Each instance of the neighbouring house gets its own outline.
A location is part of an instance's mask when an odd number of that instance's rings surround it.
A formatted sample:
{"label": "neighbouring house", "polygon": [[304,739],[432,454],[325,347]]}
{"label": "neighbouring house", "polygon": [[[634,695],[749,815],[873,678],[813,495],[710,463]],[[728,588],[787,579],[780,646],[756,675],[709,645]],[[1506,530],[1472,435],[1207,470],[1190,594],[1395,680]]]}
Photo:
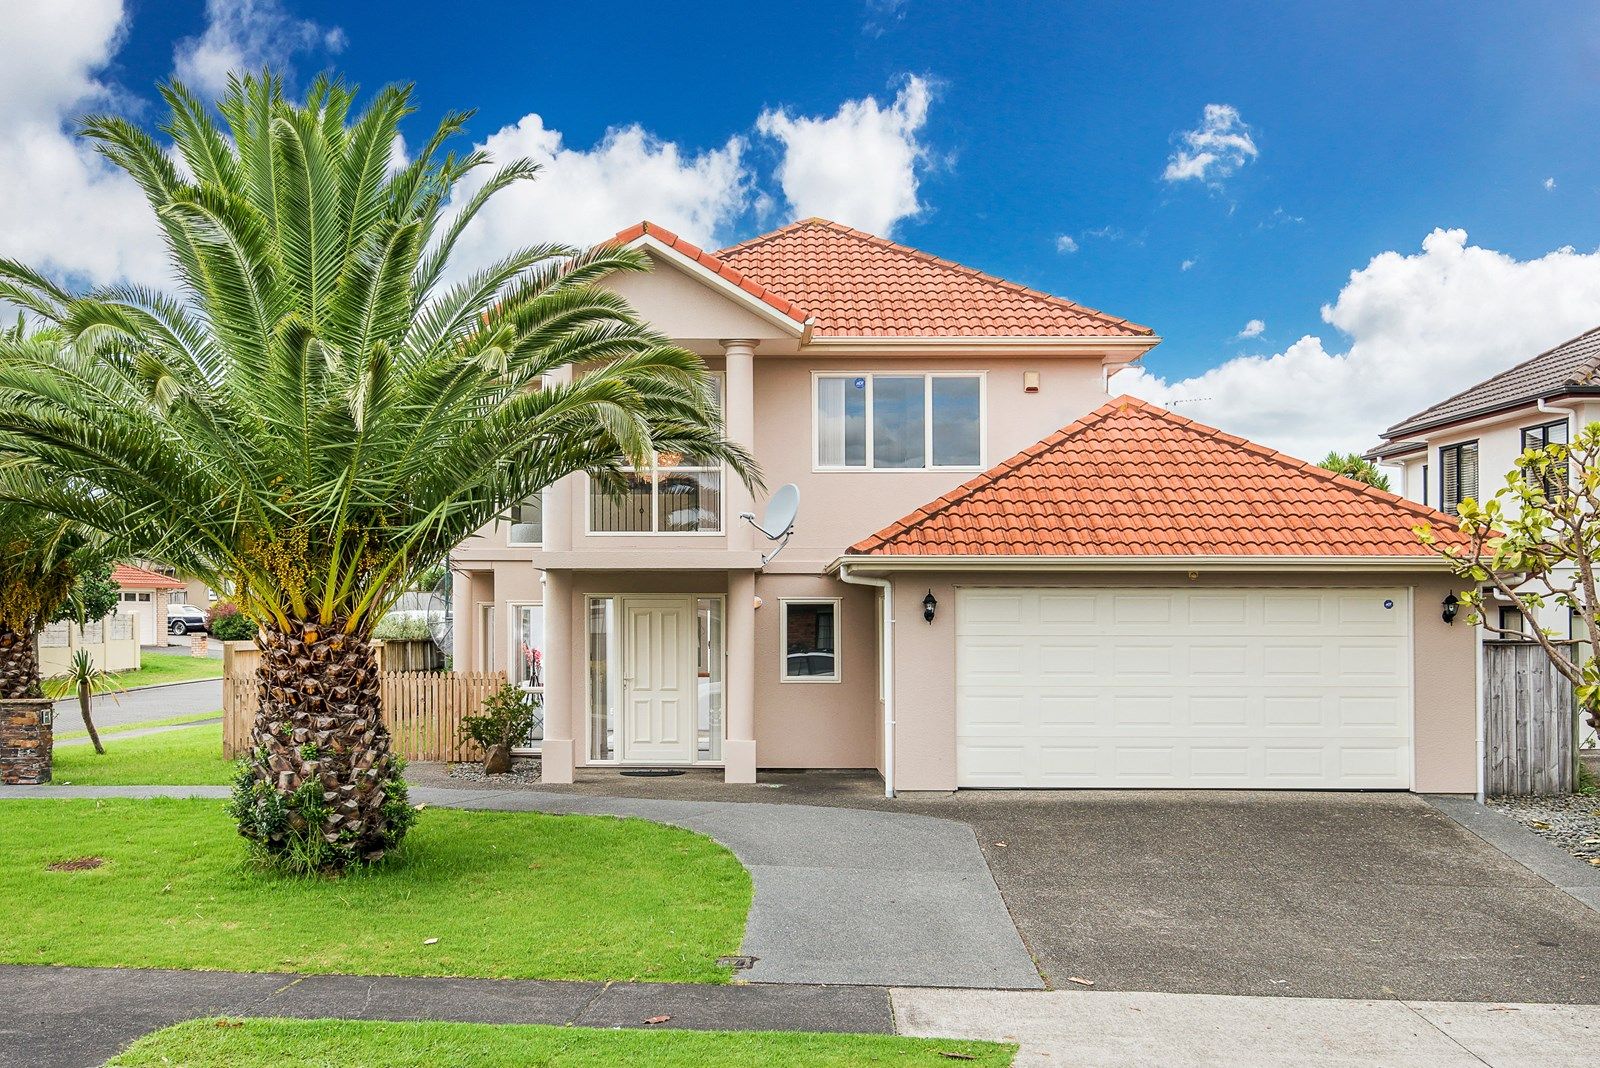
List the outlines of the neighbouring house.
{"label": "neighbouring house", "polygon": [[645,222],[613,239],[646,252],[655,269],[612,283],[659,330],[701,355],[719,379],[729,437],[752,447],[770,487],[799,486],[799,517],[781,554],[739,514],[764,508],[722,470],[668,454],[631,475],[625,497],[606,496],[580,475],[561,480],[453,553],[456,668],[503,671],[544,695],[543,777],[570,782],[575,767],[718,765],[730,782],[753,782],[758,768],[876,768],[890,791],[987,787],[1366,788],[1470,793],[1476,788],[1474,634],[1440,618],[1454,581],[1411,532],[1418,523],[1448,524],[1436,512],[1127,397],[1110,399],[1108,381],[1160,341],[1149,328],[825,220],[809,219],[714,253]]}
{"label": "neighbouring house", "polygon": [[114,568],[112,580],[119,588],[119,613],[133,616],[136,621],[136,635],[141,645],[156,645],[165,643],[168,624],[167,617],[168,604],[184,604],[185,584],[183,580],[147,568],[129,564],[119,564]]}
{"label": "neighbouring house", "polygon": [[[1530,448],[1571,441],[1575,429],[1600,419],[1600,331],[1598,327],[1519,363],[1405,419],[1384,431],[1382,444],[1368,452],[1368,457],[1394,470],[1392,481],[1404,496],[1454,515],[1462,498],[1482,499],[1498,491],[1520,455]],[[1573,637],[1571,612],[1553,603],[1544,608],[1536,622],[1560,637]],[[1531,625],[1518,606],[1502,600],[1491,606],[1492,623],[1509,630],[1522,630]]]}

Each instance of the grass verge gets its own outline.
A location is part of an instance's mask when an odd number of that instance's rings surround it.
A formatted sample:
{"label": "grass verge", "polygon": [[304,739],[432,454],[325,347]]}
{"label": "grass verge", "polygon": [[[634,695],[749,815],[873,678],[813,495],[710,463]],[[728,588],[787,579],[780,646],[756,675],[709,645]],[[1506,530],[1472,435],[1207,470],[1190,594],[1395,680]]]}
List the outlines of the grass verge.
{"label": "grass verge", "polygon": [[108,1063],[123,1068],[181,1065],[185,1068],[262,1068],[290,1063],[308,1068],[511,1068],[597,1068],[622,1064],[635,1068],[748,1068],[752,1065],[804,1065],[810,1068],[927,1068],[962,1063],[991,1068],[1011,1065],[1016,1047],[985,1042],[844,1034],[607,1030],[526,1025],[266,1019],[190,1021],[146,1036]]}
{"label": "grass verge", "polygon": [[53,783],[60,784],[109,786],[130,785],[229,785],[234,779],[234,763],[223,758],[221,724],[211,724],[121,740],[114,735],[101,735],[107,752],[101,756],[87,743],[54,749]]}
{"label": "grass verge", "polygon": [[[219,718],[222,714],[220,709],[215,711],[180,715],[153,720],[121,724],[98,728],[102,739],[127,732],[159,727],[177,726]],[[81,722],[81,716],[75,704],[68,712],[56,714],[56,724]],[[55,731],[54,738],[59,741],[87,737],[87,731],[82,729]],[[97,697],[94,708],[100,710],[102,698]]]}
{"label": "grass verge", "polygon": [[[0,900],[7,901],[7,922],[0,926],[0,963],[287,972],[721,983],[730,976],[715,958],[737,953],[752,895],[750,876],[731,853],[704,836],[643,820],[520,813],[427,810],[398,852],[378,867],[339,878],[295,878],[264,872],[245,862],[243,845],[220,802],[203,800],[26,800],[0,800]],[[47,866],[88,856],[104,860],[93,870],[49,871]]]}
{"label": "grass verge", "polygon": [[117,673],[117,683],[124,690],[151,685],[221,678],[223,671],[223,662],[220,658],[206,657],[193,657],[185,653],[154,653],[145,650],[141,655],[141,667],[137,670]]}

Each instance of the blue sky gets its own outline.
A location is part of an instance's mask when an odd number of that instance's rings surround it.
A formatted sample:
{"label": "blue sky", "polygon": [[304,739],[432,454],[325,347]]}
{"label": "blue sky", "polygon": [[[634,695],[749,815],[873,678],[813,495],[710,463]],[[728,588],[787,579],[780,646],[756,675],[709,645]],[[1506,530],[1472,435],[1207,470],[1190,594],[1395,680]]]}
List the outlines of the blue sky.
{"label": "blue sky", "polygon": [[[698,240],[737,241],[801,214],[835,214],[916,246],[1153,325],[1165,339],[1130,389],[1194,406],[1190,414],[1305,451],[1328,442],[1361,448],[1382,424],[1600,320],[1600,166],[1600,8],[1585,3],[1045,4],[872,3],[640,5],[311,3],[300,0],[71,0],[118,10],[116,35],[79,65],[96,88],[58,106],[112,106],[153,118],[152,84],[233,57],[282,64],[300,85],[317,69],[336,69],[365,86],[413,80],[421,110],[408,141],[448,107],[478,107],[469,136],[504,152],[551,148],[550,196],[582,204],[507,210],[499,228],[578,227],[580,233],[518,233],[515,243],[551,236],[574,240],[664,212]],[[1207,105],[1233,148],[1210,166],[1172,167],[1203,148]],[[1487,293],[1509,301],[1489,328],[1476,323]],[[1326,409],[1297,394],[1342,390],[1348,403]],[[1437,228],[1465,230],[1423,253],[1423,240]],[[80,268],[89,281],[132,267]]]}

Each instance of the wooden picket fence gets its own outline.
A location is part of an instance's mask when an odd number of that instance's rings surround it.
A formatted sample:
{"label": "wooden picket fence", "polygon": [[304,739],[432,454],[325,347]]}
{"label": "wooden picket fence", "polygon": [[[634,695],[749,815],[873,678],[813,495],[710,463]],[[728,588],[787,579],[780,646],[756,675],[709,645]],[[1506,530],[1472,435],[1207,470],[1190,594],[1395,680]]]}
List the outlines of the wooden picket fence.
{"label": "wooden picket fence", "polygon": [[[380,674],[380,712],[391,735],[392,751],[408,760],[457,762],[483,759],[480,748],[470,741],[462,742],[460,727],[463,717],[481,712],[484,700],[507,682],[504,672],[445,673],[400,671],[385,671]],[[252,666],[250,674],[231,670],[223,679],[224,755],[231,760],[247,752],[258,704],[258,685]]]}

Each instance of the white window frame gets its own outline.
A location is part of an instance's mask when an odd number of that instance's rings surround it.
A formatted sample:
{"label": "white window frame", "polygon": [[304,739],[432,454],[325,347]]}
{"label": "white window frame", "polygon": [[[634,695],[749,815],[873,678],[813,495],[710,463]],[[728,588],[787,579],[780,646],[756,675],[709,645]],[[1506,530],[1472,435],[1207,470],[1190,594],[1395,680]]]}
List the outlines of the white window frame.
{"label": "white window frame", "polygon": [[[779,681],[783,684],[833,684],[842,682],[843,640],[843,621],[842,598],[822,596],[779,598],[779,634],[778,653]],[[834,622],[834,672],[828,676],[813,675],[792,677],[787,674],[788,657],[787,622],[787,609],[790,604],[802,605],[827,604],[833,606]]]}
{"label": "white window frame", "polygon": [[[987,370],[934,371],[906,369],[857,372],[814,370],[811,374],[810,416],[812,443],[812,469],[814,473],[848,472],[921,473],[932,471],[959,471],[980,472],[988,469],[987,456],[988,433]],[[918,376],[924,378],[924,465],[920,467],[877,467],[874,462],[874,380],[878,377],[904,378]],[[866,391],[865,446],[866,463],[862,466],[825,465],[820,462],[820,422],[817,416],[819,385],[821,378],[864,378]],[[979,459],[975,465],[946,465],[933,463],[932,383],[935,378],[977,378],[979,386]]]}
{"label": "white window frame", "polygon": [[[542,707],[546,688],[544,683],[536,687],[531,687],[511,681],[517,673],[514,667],[520,657],[519,636],[522,609],[536,608],[543,617],[543,603],[538,601],[512,600],[506,602],[507,613],[510,624],[506,634],[506,649],[505,670],[507,682],[538,696]],[[515,753],[537,753],[542,751],[542,738],[534,745],[519,744],[512,746]],[[541,633],[545,629],[541,622]],[[544,666],[548,674],[548,663]]]}
{"label": "white window frame", "polygon": [[[718,473],[720,477],[718,493],[717,526],[716,530],[678,531],[659,531],[659,493],[661,469],[652,456],[651,476],[651,530],[614,531],[594,530],[593,501],[597,489],[594,478],[586,478],[587,483],[583,504],[585,516],[585,534],[592,537],[666,537],[723,538],[727,532],[727,471],[725,465],[691,467],[680,465],[666,470],[690,473]],[[718,382],[719,403],[726,405],[726,389],[725,372],[710,370],[709,374]],[[625,475],[639,474],[642,470],[632,466],[625,466],[619,469]]]}

